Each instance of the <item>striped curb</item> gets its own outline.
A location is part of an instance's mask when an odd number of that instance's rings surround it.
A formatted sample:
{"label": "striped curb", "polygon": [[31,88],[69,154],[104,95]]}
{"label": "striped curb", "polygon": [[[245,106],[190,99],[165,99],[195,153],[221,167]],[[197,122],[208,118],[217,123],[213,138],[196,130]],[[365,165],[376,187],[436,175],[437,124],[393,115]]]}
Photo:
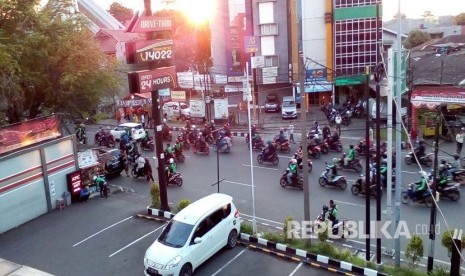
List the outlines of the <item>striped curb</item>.
{"label": "striped curb", "polygon": [[171,219],[176,215],[172,213],[167,211],[163,211],[158,209],[152,208],[149,207],[151,206],[147,206],[147,212],[149,216],[156,216],[163,217],[167,219]]}
{"label": "striped curb", "polygon": [[[323,255],[316,255],[312,253],[308,252],[304,250],[291,248],[284,244],[272,242],[261,238],[257,238],[247,234],[241,233],[240,238],[251,243],[259,244],[265,246],[270,249],[275,250],[283,251],[287,254],[295,255],[306,259],[309,264],[315,266],[310,263],[313,261],[340,268],[347,271],[355,273],[359,275],[374,276],[387,276],[387,274],[381,273],[373,269],[360,267],[344,261],[335,260]],[[348,275],[354,275],[346,272],[338,271],[330,267],[321,266],[319,263],[318,265],[323,268],[327,268],[327,270]]]}
{"label": "striped curb", "polygon": [[155,221],[160,222],[167,222],[166,218],[159,218],[155,216],[151,216],[142,214],[137,214],[136,217],[138,218],[142,218]]}

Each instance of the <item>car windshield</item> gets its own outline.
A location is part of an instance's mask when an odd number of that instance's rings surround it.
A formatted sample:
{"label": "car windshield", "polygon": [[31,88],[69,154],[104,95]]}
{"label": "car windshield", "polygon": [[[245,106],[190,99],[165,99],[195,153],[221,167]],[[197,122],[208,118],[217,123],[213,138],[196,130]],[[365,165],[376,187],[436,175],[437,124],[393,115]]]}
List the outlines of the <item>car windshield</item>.
{"label": "car windshield", "polygon": [[294,105],[294,101],[287,101],[283,103],[283,106],[286,106],[284,107],[289,106],[293,106]]}
{"label": "car windshield", "polygon": [[142,126],[140,125],[136,125],[138,126],[134,126],[133,129],[140,130],[138,129],[142,129]]}
{"label": "car windshield", "polygon": [[277,99],[275,98],[269,98],[268,101],[268,103],[276,103],[277,101]]}
{"label": "car windshield", "polygon": [[116,158],[117,160],[119,158],[120,154],[119,150],[114,150],[110,151],[110,154]]}
{"label": "car windshield", "polygon": [[171,220],[160,235],[158,239],[159,242],[167,246],[178,248],[182,247],[187,241],[191,233],[194,226],[189,224],[183,223],[175,220]]}

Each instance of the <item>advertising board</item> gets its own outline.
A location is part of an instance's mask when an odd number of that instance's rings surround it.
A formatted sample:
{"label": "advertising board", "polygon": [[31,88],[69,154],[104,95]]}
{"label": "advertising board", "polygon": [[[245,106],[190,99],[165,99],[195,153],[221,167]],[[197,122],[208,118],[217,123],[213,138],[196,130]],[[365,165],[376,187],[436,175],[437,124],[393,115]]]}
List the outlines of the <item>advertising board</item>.
{"label": "advertising board", "polygon": [[214,111],[215,119],[227,119],[229,115],[228,108],[228,99],[226,98],[224,99],[215,99],[214,102]]}
{"label": "advertising board", "polygon": [[205,104],[203,100],[190,100],[189,104],[190,106],[191,117],[197,117],[197,118],[206,116],[205,115]]}

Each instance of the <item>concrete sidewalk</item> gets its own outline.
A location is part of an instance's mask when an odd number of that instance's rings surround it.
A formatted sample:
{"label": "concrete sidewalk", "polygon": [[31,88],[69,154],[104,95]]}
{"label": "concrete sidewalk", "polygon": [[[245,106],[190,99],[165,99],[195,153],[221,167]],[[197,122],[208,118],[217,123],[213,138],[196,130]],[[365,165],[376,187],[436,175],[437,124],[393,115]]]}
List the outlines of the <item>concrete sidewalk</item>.
{"label": "concrete sidewalk", "polygon": [[26,266],[14,263],[0,258],[0,276],[32,276],[30,275],[39,276],[53,276],[53,275],[33,268]]}

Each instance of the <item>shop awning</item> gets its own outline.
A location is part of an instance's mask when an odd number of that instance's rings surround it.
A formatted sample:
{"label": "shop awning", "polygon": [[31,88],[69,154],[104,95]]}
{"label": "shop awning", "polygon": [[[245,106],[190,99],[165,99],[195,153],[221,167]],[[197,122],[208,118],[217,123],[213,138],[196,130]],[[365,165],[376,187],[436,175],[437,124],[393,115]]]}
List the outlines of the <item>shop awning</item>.
{"label": "shop awning", "polygon": [[336,86],[356,85],[357,85],[365,82],[366,76],[362,75],[352,75],[354,76],[349,76],[337,77],[335,83]]}
{"label": "shop awning", "polygon": [[431,108],[435,106],[442,105],[457,104],[465,106],[465,88],[460,88],[452,87],[448,88],[443,87],[439,87],[435,89],[428,88],[423,90],[421,89],[414,90],[412,93],[411,98],[412,105],[416,107],[425,106]]}

